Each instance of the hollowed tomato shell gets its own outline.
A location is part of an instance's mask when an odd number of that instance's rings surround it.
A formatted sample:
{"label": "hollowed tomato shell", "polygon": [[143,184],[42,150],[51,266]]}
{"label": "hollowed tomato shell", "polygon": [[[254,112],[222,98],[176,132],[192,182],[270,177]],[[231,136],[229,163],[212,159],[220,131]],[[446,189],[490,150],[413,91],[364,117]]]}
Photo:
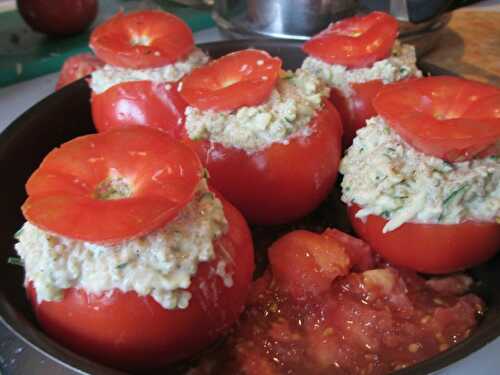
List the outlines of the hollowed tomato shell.
{"label": "hollowed tomato shell", "polygon": [[101,93],[92,92],[91,99],[92,115],[95,127],[100,132],[116,128],[137,125],[156,128],[166,132],[174,138],[179,139],[184,133],[184,112],[187,104],[177,91],[178,83],[158,83],[150,81],[132,81],[118,84],[113,86]]}
{"label": "hollowed tomato shell", "polygon": [[405,223],[396,229],[387,233],[382,232],[387,220],[374,214],[362,219],[355,217],[360,207],[353,203],[347,208],[349,218],[356,233],[384,258],[395,265],[412,269],[419,272],[437,274],[449,273],[475,266],[493,257],[500,249],[500,224],[493,222],[477,222],[469,221],[458,224],[437,224]]}
{"label": "hollowed tomato shell", "polygon": [[211,184],[239,209],[250,222],[261,224],[275,224],[288,222],[304,216],[318,206],[321,201],[325,199],[336,179],[341,152],[342,127],[338,111],[326,100],[324,107],[311,122],[312,133],[308,136],[292,138],[287,144],[276,143],[262,150],[249,154],[243,150],[225,147],[221,144],[207,141],[194,141],[186,138],[185,142],[196,151],[209,172]]}
{"label": "hollowed tomato shell", "polygon": [[[216,258],[208,262],[201,263],[189,289],[192,294],[188,307],[183,309],[166,310],[150,296],[141,297],[134,292],[125,293],[118,290],[100,295],[91,295],[80,289],[67,289],[61,301],[44,301],[39,304],[36,300],[36,292],[32,283],[28,283],[27,292],[39,323],[48,334],[63,345],[77,353],[111,366],[128,370],[141,370],[158,368],[193,355],[215,340],[235,322],[243,310],[252,278],[254,268],[253,249],[251,235],[245,220],[234,207],[222,199],[225,215],[229,225],[228,232],[215,242]],[[220,260],[226,261],[226,271],[232,274],[233,287],[226,287],[215,271]]]}

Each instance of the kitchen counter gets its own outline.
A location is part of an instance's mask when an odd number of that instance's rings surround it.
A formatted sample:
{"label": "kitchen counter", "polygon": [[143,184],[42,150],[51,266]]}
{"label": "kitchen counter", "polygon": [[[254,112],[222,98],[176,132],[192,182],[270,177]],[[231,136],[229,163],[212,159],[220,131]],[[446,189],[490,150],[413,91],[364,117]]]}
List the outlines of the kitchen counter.
{"label": "kitchen counter", "polygon": [[489,6],[485,5],[468,8],[464,8],[453,12],[448,27],[443,30],[438,46],[421,60],[431,63],[465,77],[492,84],[500,87],[500,5],[496,0]]}
{"label": "kitchen counter", "polygon": [[[445,32],[440,44],[425,60],[467,76],[489,82],[500,86],[500,13],[484,15],[483,9],[461,10],[453,15],[449,28]],[[43,356],[17,338],[4,327],[0,325],[0,375],[72,375],[77,374],[65,368],[54,361]],[[51,74],[0,89],[0,131],[4,130],[10,123],[29,107],[53,92],[58,74]],[[500,365],[500,338],[466,358],[439,372],[448,375],[495,375],[499,373]],[[209,29],[195,34],[197,43],[225,39],[217,29]],[[494,35],[483,30],[488,24],[496,27]],[[500,1],[490,1],[494,11],[500,8]]]}

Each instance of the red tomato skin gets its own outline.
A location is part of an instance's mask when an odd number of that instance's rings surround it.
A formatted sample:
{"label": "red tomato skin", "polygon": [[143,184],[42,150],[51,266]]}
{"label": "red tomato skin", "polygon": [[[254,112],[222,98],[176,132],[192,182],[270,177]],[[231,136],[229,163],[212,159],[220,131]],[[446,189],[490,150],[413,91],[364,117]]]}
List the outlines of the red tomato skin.
{"label": "red tomato skin", "polygon": [[[254,269],[253,248],[250,231],[243,217],[233,206],[223,200],[224,212],[229,224],[229,230],[224,236],[217,240],[215,246],[216,258],[209,263],[201,263],[189,289],[193,295],[186,309],[165,310],[151,297],[140,297],[134,292],[124,293],[115,289],[111,296],[104,294],[100,296],[90,295],[83,290],[73,289],[66,289],[62,302],[36,302],[36,292],[31,282],[27,288],[27,293],[40,324],[49,335],[73,351],[111,366],[128,370],[140,370],[158,368],[178,360],[191,356],[212,342],[237,320],[243,309],[249,290]],[[233,271],[234,285],[230,288],[225,287],[220,277],[213,275],[219,259],[227,259],[226,270]]]}
{"label": "red tomato skin", "polygon": [[331,284],[335,278],[346,275],[351,267],[351,261],[345,246],[333,236],[323,235],[303,230],[296,230],[285,235],[272,244],[268,251],[268,256],[273,276],[283,290],[287,291],[294,299],[301,300],[311,296],[317,296],[330,289]]}
{"label": "red tomato skin", "polygon": [[[90,46],[96,55],[108,64],[126,68],[139,69],[155,68],[174,63],[188,55],[194,49],[194,40],[191,29],[182,19],[168,12],[153,10],[145,10],[125,14],[120,12],[97,27],[92,33],[90,39]],[[148,44],[137,43],[133,37],[147,38]]]}
{"label": "red tomato skin", "polygon": [[176,139],[181,138],[185,131],[183,126],[184,120],[184,112],[187,104],[177,91],[178,83],[155,83],[151,81],[133,81],[118,84],[99,94],[92,92],[91,97],[91,105],[93,121],[98,132],[100,132],[119,127],[138,125],[156,128],[164,131]]}
{"label": "red tomato skin", "polygon": [[245,106],[256,106],[267,100],[276,84],[282,63],[279,58],[271,57],[267,52],[253,49],[248,49],[231,53],[194,70],[182,80],[180,92],[189,105],[202,110],[222,111],[235,109]]}
{"label": "red tomato skin", "polygon": [[58,81],[55,89],[58,90],[67,85],[90,74],[94,71],[102,67],[105,64],[91,53],[83,53],[72,56],[65,60],[60,73]]}
{"label": "red tomato skin", "polygon": [[314,36],[303,45],[303,49],[307,54],[330,64],[337,64],[346,66],[350,68],[356,68],[367,67],[377,61],[388,57],[398,34],[399,25],[396,19],[390,15],[382,12],[375,11],[365,16],[355,16],[332,24],[325,30]]}
{"label": "red tomato skin", "polygon": [[24,20],[36,31],[52,35],[71,35],[83,31],[93,22],[96,17],[98,8],[97,0],[17,0],[17,7]]}
{"label": "red tomato skin", "polygon": [[284,223],[302,217],[316,208],[329,192],[336,179],[341,152],[341,142],[342,126],[337,110],[326,100],[325,106],[313,120],[311,136],[292,138],[288,144],[274,144],[265,149],[249,154],[242,150],[224,147],[220,144],[207,141],[194,141],[186,137],[185,142],[196,151],[209,172],[211,184],[242,212],[246,219],[251,223],[268,225]]}
{"label": "red tomato skin", "polygon": [[382,230],[387,221],[381,217],[373,215],[368,216],[365,222],[355,216],[360,207],[352,203],[348,208],[348,215],[355,232],[384,258],[395,265],[409,268],[421,273],[441,274],[459,271],[479,264],[486,261],[495,255],[500,249],[500,225],[495,223],[479,222],[467,222],[449,225],[435,224],[406,223],[393,231],[383,234]]}
{"label": "red tomato skin", "polygon": [[348,97],[344,96],[340,90],[332,87],[330,95],[330,100],[339,111],[342,121],[344,131],[342,141],[344,150],[351,145],[353,140],[356,135],[356,131],[365,126],[367,119],[377,115],[377,114],[371,103],[373,99],[384,85],[381,80],[373,80],[363,83],[351,83],[352,95]]}
{"label": "red tomato skin", "polygon": [[500,144],[498,140],[500,136],[500,90],[494,86],[457,77],[445,76],[437,76],[404,81],[385,86],[373,100],[373,105],[379,115],[408,143],[420,152],[451,162],[463,161],[500,154]]}

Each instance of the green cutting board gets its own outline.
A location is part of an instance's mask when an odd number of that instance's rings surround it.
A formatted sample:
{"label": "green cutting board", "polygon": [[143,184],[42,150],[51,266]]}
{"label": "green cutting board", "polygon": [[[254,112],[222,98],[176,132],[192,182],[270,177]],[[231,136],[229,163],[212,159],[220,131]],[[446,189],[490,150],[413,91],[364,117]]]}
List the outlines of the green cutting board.
{"label": "green cutting board", "polygon": [[[73,36],[65,37],[49,37],[43,34],[32,31],[25,23],[17,11],[0,12],[0,87],[53,72],[58,71],[67,57],[78,53],[90,51],[88,45],[90,30]],[[177,15],[186,21],[194,32],[214,26],[209,9],[195,9],[175,4],[168,1],[157,1],[152,5],[161,8]],[[100,0],[98,17],[93,25],[98,24],[121,9],[128,10],[137,9],[145,6],[150,6],[152,2],[136,1]]]}

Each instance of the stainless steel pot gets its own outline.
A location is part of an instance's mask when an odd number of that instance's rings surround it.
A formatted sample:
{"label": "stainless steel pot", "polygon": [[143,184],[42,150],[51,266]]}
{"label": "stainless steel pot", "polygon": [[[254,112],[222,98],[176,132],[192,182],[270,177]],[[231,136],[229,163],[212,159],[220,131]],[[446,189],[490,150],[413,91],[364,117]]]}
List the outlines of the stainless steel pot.
{"label": "stainless steel pot", "polygon": [[213,17],[219,28],[233,36],[245,35],[305,40],[325,28],[329,23],[358,13],[377,9],[390,12],[400,21],[400,38],[415,45],[417,49],[417,54],[421,55],[432,48],[449,19],[449,15],[443,12],[451,1],[446,0],[302,0],[215,0],[213,8]]}
{"label": "stainless steel pot", "polygon": [[224,30],[235,33],[282,38],[305,39],[309,36],[326,27],[331,21],[354,15],[358,8],[358,1],[352,0],[215,0],[214,9],[214,18],[217,24]]}

